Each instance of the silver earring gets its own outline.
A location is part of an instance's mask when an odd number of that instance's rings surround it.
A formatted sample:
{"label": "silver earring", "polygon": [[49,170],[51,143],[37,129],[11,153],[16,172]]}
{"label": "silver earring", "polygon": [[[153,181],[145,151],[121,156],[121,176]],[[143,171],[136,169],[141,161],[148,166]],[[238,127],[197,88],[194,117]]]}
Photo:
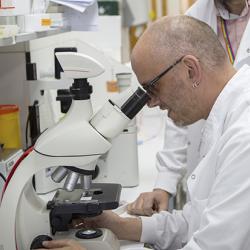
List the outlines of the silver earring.
{"label": "silver earring", "polygon": [[194,82],[192,85],[193,88],[197,88],[199,86],[199,82]]}

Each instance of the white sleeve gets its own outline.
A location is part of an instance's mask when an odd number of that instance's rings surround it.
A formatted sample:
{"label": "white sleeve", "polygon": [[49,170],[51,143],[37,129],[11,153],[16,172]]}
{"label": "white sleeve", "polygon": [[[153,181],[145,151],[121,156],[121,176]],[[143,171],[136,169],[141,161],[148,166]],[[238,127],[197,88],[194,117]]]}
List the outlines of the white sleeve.
{"label": "white sleeve", "polygon": [[140,241],[146,243],[152,244],[156,250],[160,249],[163,250],[167,249],[168,250],[174,250],[179,249],[186,243],[187,239],[188,227],[188,223],[187,223],[190,211],[190,205],[188,202],[184,207],[183,211],[173,210],[172,214],[166,211],[155,214],[151,217],[141,217],[142,223],[142,232]]}
{"label": "white sleeve", "polygon": [[216,164],[218,169],[216,175],[217,175],[212,187],[204,210],[201,216],[199,227],[193,234],[187,245],[182,250],[248,250],[250,247],[250,236],[249,238],[250,226],[249,218],[250,210],[250,142],[250,137],[249,128],[243,128],[243,126],[239,126],[231,130],[231,134],[227,131],[221,140],[221,145],[215,154],[218,158]]}
{"label": "white sleeve", "polygon": [[173,123],[171,119],[167,117],[166,124],[165,132],[164,143],[163,149],[156,154],[156,165],[158,173],[154,188],[159,188],[167,191],[172,194],[176,194],[176,186],[179,180],[185,175],[187,162],[187,146],[188,142],[187,137],[187,127],[178,127]]}

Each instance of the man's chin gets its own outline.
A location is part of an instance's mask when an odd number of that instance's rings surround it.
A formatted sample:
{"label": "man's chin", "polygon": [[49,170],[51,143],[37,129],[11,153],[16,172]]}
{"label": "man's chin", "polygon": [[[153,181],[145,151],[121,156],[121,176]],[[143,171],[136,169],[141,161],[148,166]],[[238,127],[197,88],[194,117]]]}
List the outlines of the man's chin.
{"label": "man's chin", "polygon": [[185,123],[186,122],[180,121],[173,121],[176,126],[179,127],[183,127],[189,125]]}
{"label": "man's chin", "polygon": [[179,120],[177,119],[179,118],[175,117],[175,113],[170,109],[168,111],[168,116],[174,123],[177,127],[182,127],[187,125],[183,120]]}

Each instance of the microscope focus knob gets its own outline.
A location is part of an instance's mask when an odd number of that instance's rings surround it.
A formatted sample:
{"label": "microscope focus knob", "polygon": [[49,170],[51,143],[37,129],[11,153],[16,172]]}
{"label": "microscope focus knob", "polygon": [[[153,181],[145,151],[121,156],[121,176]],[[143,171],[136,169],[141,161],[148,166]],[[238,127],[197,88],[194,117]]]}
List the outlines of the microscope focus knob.
{"label": "microscope focus knob", "polygon": [[37,249],[44,248],[44,246],[42,244],[43,241],[50,241],[53,239],[50,236],[46,235],[40,235],[38,236],[33,240],[31,244],[30,249]]}

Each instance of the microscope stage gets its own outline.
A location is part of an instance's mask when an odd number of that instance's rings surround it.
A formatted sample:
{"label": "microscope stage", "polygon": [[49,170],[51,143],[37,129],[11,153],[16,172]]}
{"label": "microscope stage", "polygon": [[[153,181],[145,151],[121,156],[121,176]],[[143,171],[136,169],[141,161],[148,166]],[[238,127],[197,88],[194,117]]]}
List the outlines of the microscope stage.
{"label": "microscope stage", "polygon": [[71,192],[66,191],[62,189],[59,189],[52,200],[47,203],[47,209],[50,210],[50,222],[53,235],[58,231],[65,231],[69,230],[71,224],[73,219],[81,217],[92,217],[101,214],[103,210],[109,210],[117,208],[119,206],[119,202],[121,190],[121,184],[99,183],[92,183],[90,190],[86,190],[80,189],[80,186]]}

